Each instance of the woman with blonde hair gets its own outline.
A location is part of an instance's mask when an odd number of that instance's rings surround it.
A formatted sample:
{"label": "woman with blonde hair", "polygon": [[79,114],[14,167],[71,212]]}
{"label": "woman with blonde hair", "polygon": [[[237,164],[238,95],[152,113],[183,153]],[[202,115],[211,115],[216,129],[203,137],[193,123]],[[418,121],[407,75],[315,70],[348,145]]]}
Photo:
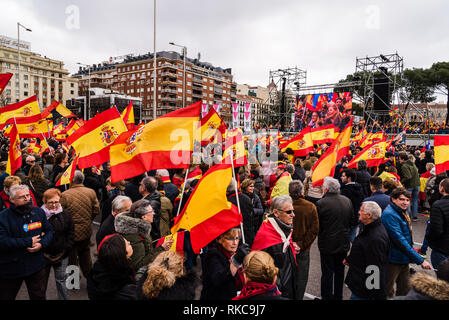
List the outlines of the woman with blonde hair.
{"label": "woman with blonde hair", "polygon": [[148,265],[147,269],[139,281],[137,289],[138,299],[145,300],[194,300],[197,281],[198,280],[193,271],[186,273],[183,262],[183,257],[174,251],[165,251],[157,255],[153,262]]}
{"label": "woman with blonde hair", "polygon": [[232,300],[283,300],[287,298],[281,297],[281,293],[278,289],[276,282],[279,269],[275,266],[273,258],[267,252],[261,251],[251,251],[245,258],[243,264],[243,275],[245,283],[239,295]]}

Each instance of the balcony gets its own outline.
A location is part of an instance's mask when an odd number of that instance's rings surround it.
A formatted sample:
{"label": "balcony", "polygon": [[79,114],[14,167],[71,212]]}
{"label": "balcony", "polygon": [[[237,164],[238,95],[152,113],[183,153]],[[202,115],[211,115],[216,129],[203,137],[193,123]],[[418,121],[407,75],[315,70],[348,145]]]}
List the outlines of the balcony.
{"label": "balcony", "polygon": [[177,78],[177,74],[176,73],[168,72],[163,72],[162,71],[161,76],[167,76]]}
{"label": "balcony", "polygon": [[164,93],[168,93],[177,94],[177,90],[175,89],[166,88],[162,88],[161,92]]}
{"label": "balcony", "polygon": [[177,98],[169,97],[167,96],[163,97],[165,96],[161,97],[161,101],[165,101],[176,102],[177,100]]}

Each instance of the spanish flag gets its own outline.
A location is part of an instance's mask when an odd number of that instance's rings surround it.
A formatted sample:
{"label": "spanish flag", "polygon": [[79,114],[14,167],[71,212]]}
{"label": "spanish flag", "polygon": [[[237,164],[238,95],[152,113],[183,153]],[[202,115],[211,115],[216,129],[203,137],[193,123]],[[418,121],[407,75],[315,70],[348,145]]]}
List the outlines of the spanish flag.
{"label": "spanish flag", "polygon": [[232,152],[233,157],[233,161],[234,167],[239,167],[248,164],[243,138],[243,133],[241,128],[235,128],[237,129],[226,130],[225,139],[225,146],[223,156],[223,163],[231,164],[230,152]]}
{"label": "spanish flag", "polygon": [[194,253],[199,253],[199,250],[223,233],[228,230],[239,225],[242,221],[242,217],[237,207],[227,200],[226,194],[226,190],[232,178],[232,166],[227,164],[218,164],[209,169],[199,182],[188,200],[181,213],[175,219],[174,224],[171,230],[173,234],[182,229],[190,231],[191,242]]}
{"label": "spanish flag", "polygon": [[[17,130],[19,134],[20,138],[35,138],[40,137],[43,135],[46,137],[50,137],[49,128],[47,125],[47,120],[41,118],[41,114],[37,114],[32,116],[26,117],[20,117],[12,118],[6,121],[5,124],[6,125],[14,123],[17,125]],[[5,134],[8,135],[8,130],[5,130]]]}
{"label": "spanish flag", "polygon": [[65,130],[62,122],[61,122],[53,128],[53,135],[57,141],[64,141],[66,140],[68,136]]}
{"label": "spanish flag", "polygon": [[294,156],[299,157],[306,156],[310,152],[314,150],[313,142],[311,132],[311,128],[309,127],[304,128],[304,129],[291,139],[283,143],[281,143],[280,147],[282,152],[286,152],[286,149],[291,148],[294,152]]}
{"label": "spanish flag", "polygon": [[316,128],[311,129],[311,134],[313,142],[313,144],[317,144],[332,143],[334,140],[334,134],[335,126],[332,124],[328,125],[327,125]]}
{"label": "spanish flag", "polygon": [[11,130],[10,137],[10,146],[7,164],[6,172],[10,175],[12,175],[21,167],[22,163],[22,154],[20,146],[20,141],[19,136],[16,125],[14,123]]}
{"label": "spanish flag", "polygon": [[9,81],[13,75],[13,73],[3,73],[5,74],[0,74],[0,94],[2,93],[4,89],[7,85]]}
{"label": "spanish flag", "polygon": [[121,116],[129,131],[130,130],[134,129],[135,124],[134,111],[132,102],[132,100],[126,108],[125,108],[121,114]]}
{"label": "spanish flag", "polygon": [[200,135],[199,124],[199,118],[201,110],[201,101],[189,106],[169,113],[133,130],[121,134],[111,146],[110,151],[111,177],[112,182],[123,180],[136,176],[144,172],[155,169],[188,168],[190,164],[191,153],[193,149],[194,135]]}
{"label": "spanish flag", "polygon": [[376,167],[380,165],[384,161],[385,157],[386,148],[387,142],[384,140],[379,142],[375,142],[365,147],[364,150],[359,153],[348,163],[347,168],[357,168],[357,162],[362,159],[366,161],[368,167]]}
{"label": "spanish flag", "polygon": [[223,120],[220,117],[213,107],[211,108],[204,118],[201,119],[201,144],[204,146],[208,144],[213,141],[216,136],[225,134],[227,127]]}
{"label": "spanish flag", "polygon": [[173,239],[173,241],[172,245],[169,250],[170,251],[174,251],[183,256],[184,252],[184,241],[185,231],[180,231],[173,234],[171,234],[161,238],[158,240],[155,247],[157,247],[163,244],[166,240]]}
{"label": "spanish flag", "polygon": [[53,100],[51,104],[42,112],[42,118],[62,118],[60,117],[67,118],[76,118],[76,117],[72,112],[59,102],[55,100]]}
{"label": "spanish flag", "polygon": [[76,153],[79,153],[79,160],[78,165],[80,169],[102,164],[109,160],[109,148],[120,134],[127,131],[126,127],[118,112],[117,108],[113,107],[97,115],[88,121],[81,127],[68,137],[66,142],[74,148]]}
{"label": "spanish flag", "polygon": [[4,124],[10,119],[16,117],[16,118],[23,117],[27,117],[40,114],[40,110],[37,101],[36,94],[34,96],[16,103],[0,108],[0,124]]}
{"label": "spanish flag", "polygon": [[434,138],[434,147],[435,169],[435,174],[437,175],[446,171],[449,170],[449,135],[439,136],[435,135]]}
{"label": "spanish flag", "polygon": [[320,186],[323,182],[325,177],[330,176],[334,176],[335,168],[336,164],[342,157],[346,156],[349,152],[350,140],[352,131],[353,119],[352,117],[350,121],[346,126],[340,133],[332,144],[319,159],[315,164],[312,169],[312,181],[313,187]]}
{"label": "spanish flag", "polygon": [[65,129],[65,133],[66,131],[67,136],[69,136],[73,133],[78,129],[80,128],[80,125],[74,120],[72,118]]}
{"label": "spanish flag", "polygon": [[79,155],[76,156],[76,157],[69,166],[64,172],[60,178],[56,183],[55,186],[59,186],[69,184],[73,178],[75,171],[76,171],[79,158]]}

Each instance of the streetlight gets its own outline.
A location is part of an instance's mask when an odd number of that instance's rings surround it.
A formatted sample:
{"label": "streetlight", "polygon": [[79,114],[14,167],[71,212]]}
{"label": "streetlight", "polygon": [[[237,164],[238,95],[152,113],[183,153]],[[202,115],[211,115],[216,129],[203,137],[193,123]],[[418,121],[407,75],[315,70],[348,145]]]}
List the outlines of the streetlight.
{"label": "streetlight", "polygon": [[154,43],[153,41],[154,48],[153,67],[154,71],[153,74],[154,82],[153,91],[154,89],[153,98],[153,120],[157,119],[156,118],[156,103],[157,93],[156,91],[157,87],[156,80],[157,82],[156,65],[156,0],[154,0]]}
{"label": "streetlight", "polygon": [[186,63],[187,47],[170,42],[169,44],[175,46],[183,48],[183,52],[184,68],[184,73],[183,90],[183,109],[185,106],[186,88]]}
{"label": "streetlight", "polygon": [[84,107],[83,116],[85,120],[89,120],[88,115],[88,111],[90,114],[90,66],[79,62],[77,62],[78,65],[83,66],[88,68],[88,89],[86,97],[87,97],[88,94],[87,103],[87,110],[86,108],[86,104],[84,104]]}
{"label": "streetlight", "polygon": [[18,40],[17,44],[18,50],[18,69],[19,87],[19,102],[21,99],[21,86],[20,69],[20,27],[24,28],[26,30],[24,31],[32,32],[32,30],[28,28],[21,24],[22,23],[17,22],[17,26]]}

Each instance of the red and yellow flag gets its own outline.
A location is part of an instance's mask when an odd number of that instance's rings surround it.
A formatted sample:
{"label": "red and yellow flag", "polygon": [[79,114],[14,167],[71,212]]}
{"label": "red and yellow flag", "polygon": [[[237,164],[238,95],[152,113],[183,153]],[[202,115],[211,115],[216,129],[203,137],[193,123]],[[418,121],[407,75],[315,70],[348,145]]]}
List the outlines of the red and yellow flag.
{"label": "red and yellow flag", "polygon": [[10,146],[8,158],[6,171],[9,175],[13,175],[16,171],[16,170],[20,168],[22,164],[22,154],[20,146],[20,141],[19,136],[16,125],[14,124],[13,123],[10,135]]}
{"label": "red and yellow flag", "polygon": [[144,172],[155,169],[188,168],[190,164],[191,153],[193,149],[194,135],[200,135],[199,126],[199,118],[201,111],[201,101],[192,105],[169,113],[133,130],[121,134],[111,146],[110,151],[111,177],[112,182],[122,180],[136,176]]}
{"label": "red and yellow flag", "polygon": [[174,224],[171,230],[174,233],[182,229],[190,231],[191,244],[194,252],[199,254],[199,250],[223,233],[228,230],[239,225],[242,221],[242,217],[237,207],[227,200],[226,194],[226,190],[232,178],[232,166],[227,164],[217,164],[206,172],[194,190],[181,213],[175,219]]}
{"label": "red and yellow flag", "polygon": [[54,117],[56,118],[60,117],[67,118],[76,118],[76,116],[68,109],[62,104],[59,102],[55,100],[53,100],[51,104],[42,112],[42,118],[50,118]]}
{"label": "red and yellow flag", "polygon": [[375,142],[365,147],[364,150],[359,153],[348,163],[347,167],[352,168],[357,168],[357,162],[362,159],[366,161],[368,167],[376,167],[380,165],[384,161],[385,157],[386,148],[387,142],[384,140],[379,142]]}
{"label": "red and yellow flag", "polygon": [[125,108],[121,114],[121,116],[129,131],[130,130],[134,129],[135,124],[134,111],[132,102],[132,100],[126,108]]}
{"label": "red and yellow flag", "polygon": [[13,73],[3,73],[5,74],[0,74],[0,94],[2,93],[4,89],[7,85],[9,81],[13,75]]}
{"label": "red and yellow flag", "polygon": [[282,152],[286,152],[286,149],[291,148],[294,152],[294,156],[299,157],[306,156],[309,152],[314,151],[313,140],[312,141],[311,128],[309,127],[304,128],[304,129],[291,139],[283,143],[281,143],[280,147]]}
{"label": "red and yellow flag", "polygon": [[69,166],[64,172],[60,178],[56,183],[55,186],[59,186],[68,184],[72,181],[75,171],[76,171],[79,158],[79,155],[76,156],[76,157]]}
{"label": "red and yellow flag", "polygon": [[0,108],[0,124],[4,124],[10,119],[16,117],[16,118],[23,117],[27,117],[40,114],[40,110],[37,101],[36,94],[34,96],[16,103],[8,105],[4,107]]}
{"label": "red and yellow flag", "polygon": [[230,153],[232,152],[233,157],[233,161],[234,167],[239,167],[247,164],[248,163],[246,154],[245,149],[242,129],[236,128],[237,129],[226,130],[225,137],[225,146],[223,156],[223,163],[231,164],[231,160]]}
{"label": "red and yellow flag", "polygon": [[201,143],[203,146],[209,144],[217,135],[221,135],[225,134],[227,127],[223,120],[220,117],[213,107],[212,107],[205,117],[201,119]]}
{"label": "red and yellow flag", "polygon": [[340,133],[332,144],[319,159],[315,164],[312,169],[312,183],[314,187],[322,185],[325,177],[329,176],[334,177],[335,168],[336,164],[340,159],[348,154],[350,149],[350,140],[352,131],[353,119],[351,118],[350,122],[346,126]]}
{"label": "red and yellow flag", "polygon": [[435,135],[434,138],[434,147],[435,169],[435,174],[439,174],[449,170],[449,135],[439,136]]}
{"label": "red and yellow flag", "polygon": [[178,253],[179,255],[183,256],[184,254],[184,241],[185,231],[180,231],[173,234],[171,234],[161,238],[158,240],[155,247],[156,247],[163,244],[166,240],[173,239],[173,242],[169,250],[169,251],[173,251]]}
{"label": "red and yellow flag", "polygon": [[[6,121],[4,125],[10,125],[14,123],[17,125],[17,129],[20,137],[23,138],[36,138],[44,136],[48,138],[50,135],[49,131],[49,127],[47,124],[47,120],[41,118],[41,114],[37,114],[32,116],[26,117],[18,117],[12,118]],[[9,130],[7,128],[4,133],[9,136]]]}
{"label": "red and yellow flag", "polygon": [[80,128],[80,126],[77,121],[76,121],[73,119],[72,118],[65,129],[65,133],[66,131],[67,136],[69,136],[73,133],[78,129]]}
{"label": "red and yellow flag", "polygon": [[78,165],[81,169],[102,164],[110,159],[109,152],[109,148],[120,134],[127,131],[126,127],[118,112],[117,108],[113,107],[97,115],[88,121],[81,127],[69,136],[66,141],[70,145],[75,149],[76,153],[79,153],[79,160]]}
{"label": "red and yellow flag", "polygon": [[328,125],[327,125],[316,128],[311,129],[311,134],[313,142],[313,144],[317,144],[332,143],[334,140],[334,136],[335,126],[332,124]]}

